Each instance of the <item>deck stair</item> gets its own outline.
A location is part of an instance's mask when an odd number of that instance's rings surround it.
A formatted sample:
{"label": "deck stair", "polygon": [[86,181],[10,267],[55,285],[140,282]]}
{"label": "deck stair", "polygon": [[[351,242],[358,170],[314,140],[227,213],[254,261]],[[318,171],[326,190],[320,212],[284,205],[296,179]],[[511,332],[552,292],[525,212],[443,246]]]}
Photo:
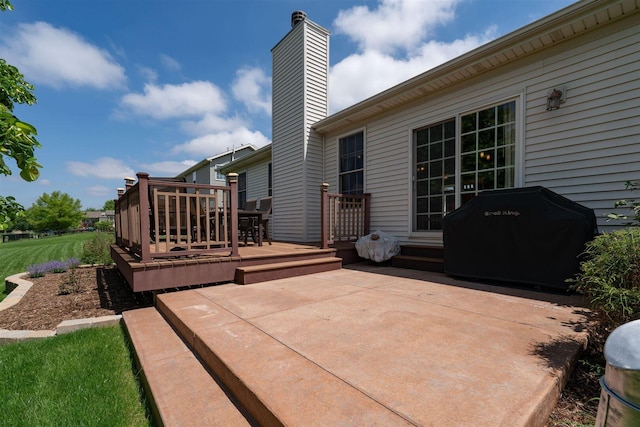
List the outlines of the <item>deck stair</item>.
{"label": "deck stair", "polygon": [[308,259],[292,261],[246,266],[236,268],[235,283],[246,285],[271,280],[286,278],[327,271],[340,269],[342,265],[342,259],[335,257],[321,257],[323,258]]}
{"label": "deck stair", "polygon": [[[246,320],[240,318],[208,298],[207,292],[219,292],[210,287],[206,292],[185,291],[157,295],[156,307],[124,312],[123,318],[135,350],[147,393],[160,425],[213,425],[236,426],[249,425],[272,426],[295,425],[339,425],[346,420],[352,425],[409,425],[406,421],[365,394],[359,391]],[[220,286],[226,288],[239,285],[229,284]]]}
{"label": "deck stair", "polygon": [[285,278],[298,276],[339,269],[342,267],[342,259],[337,257],[335,249],[307,249],[296,252],[290,252],[285,255],[279,254],[261,254],[243,258],[243,262],[235,270],[234,282],[238,284],[244,285]]}
{"label": "deck stair", "polygon": [[435,272],[444,272],[444,251],[443,247],[433,246],[407,245],[401,246],[401,255],[394,256],[391,261],[392,266],[396,267]]}

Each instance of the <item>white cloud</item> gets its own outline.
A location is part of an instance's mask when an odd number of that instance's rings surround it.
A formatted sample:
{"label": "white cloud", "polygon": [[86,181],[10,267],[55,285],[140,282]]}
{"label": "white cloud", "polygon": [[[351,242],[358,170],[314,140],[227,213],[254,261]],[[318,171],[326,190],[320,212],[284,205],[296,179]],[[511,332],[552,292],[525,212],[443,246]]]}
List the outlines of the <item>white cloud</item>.
{"label": "white cloud", "polygon": [[30,24],[20,24],[13,36],[3,35],[0,47],[0,56],[20,69],[27,81],[56,88],[79,86],[87,86],[99,89],[105,89],[124,86],[126,79],[124,69],[113,59],[109,53],[87,42],[79,35],[67,29],[55,27],[45,22],[37,22]]}
{"label": "white cloud", "polygon": [[104,197],[113,196],[114,199],[116,195],[116,188],[110,188],[103,186],[97,185],[86,188],[85,192],[88,196],[97,197]]}
{"label": "white cloud", "polygon": [[338,31],[350,37],[360,45],[360,51],[345,58],[331,67],[329,76],[330,98],[330,112],[332,113],[352,105],[467,52],[495,38],[496,27],[489,28],[481,35],[468,34],[464,38],[448,42],[426,39],[436,26],[454,19],[454,7],[459,0],[424,2],[413,0],[383,0],[377,9],[371,10],[363,6],[356,7],[340,13],[335,21]]}
{"label": "white cloud", "polygon": [[231,130],[244,127],[247,124],[241,118],[237,117],[227,118],[212,114],[207,114],[197,120],[186,120],[181,123],[182,130],[192,135],[204,135],[208,133],[224,131],[231,131]]}
{"label": "white cloud", "polygon": [[161,62],[164,66],[167,69],[171,71],[180,71],[181,67],[181,64],[176,60],[168,55],[164,54],[161,54],[160,57]]}
{"label": "white cloud", "polygon": [[337,34],[345,34],[356,42],[362,51],[371,49],[381,52],[390,53],[398,48],[410,50],[419,45],[432,31],[435,26],[451,21],[454,17],[454,10],[456,5],[460,0],[421,1],[417,0],[382,0],[376,9],[371,10],[366,6],[357,6],[339,13],[334,23]]}
{"label": "white cloud", "polygon": [[232,88],[232,92],[235,99],[242,102],[250,112],[262,112],[271,116],[271,78],[265,75],[264,70],[257,68],[242,68],[236,72],[236,78],[233,83]]}
{"label": "white cloud", "polygon": [[44,186],[49,186],[51,185],[51,181],[48,179],[38,179],[36,182],[41,185]]}
{"label": "white cloud", "polygon": [[101,157],[90,163],[87,162],[71,161],[66,162],[67,170],[74,175],[83,176],[91,176],[106,179],[122,179],[128,176],[135,177],[135,173],[133,169],[127,166],[120,160],[108,157]]}
{"label": "white cloud", "polygon": [[149,82],[154,83],[157,81],[158,77],[158,73],[153,69],[148,67],[142,66],[138,66],[137,69],[138,73],[142,76],[145,81]]}
{"label": "white cloud", "polygon": [[122,96],[121,105],[135,114],[160,119],[200,116],[212,113],[216,114],[224,112],[227,108],[223,92],[215,85],[206,81],[196,81],[177,85],[168,84],[161,86],[146,83],[143,94],[133,93]]}
{"label": "white cloud", "polygon": [[252,144],[259,147],[270,143],[268,138],[258,131],[252,131],[244,127],[238,129],[205,135],[191,140],[183,144],[177,145],[173,150],[174,153],[186,153],[203,157],[209,156],[226,151],[234,147],[239,147],[246,144]]}
{"label": "white cloud", "polygon": [[154,174],[158,174],[161,176],[174,176],[179,174],[198,162],[191,160],[184,160],[182,161],[165,161],[153,163],[142,164],[140,165],[141,169],[147,172]]}

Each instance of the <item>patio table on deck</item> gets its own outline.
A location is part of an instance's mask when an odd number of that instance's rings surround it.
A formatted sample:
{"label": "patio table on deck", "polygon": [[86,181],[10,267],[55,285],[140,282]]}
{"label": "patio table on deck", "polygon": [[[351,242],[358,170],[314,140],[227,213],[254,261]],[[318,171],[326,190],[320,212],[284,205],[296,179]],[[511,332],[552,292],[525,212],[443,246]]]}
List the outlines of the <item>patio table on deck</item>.
{"label": "patio table on deck", "polygon": [[244,218],[255,219],[258,223],[258,246],[262,246],[263,224],[262,220],[263,218],[263,212],[258,211],[254,211],[238,210],[238,218]]}

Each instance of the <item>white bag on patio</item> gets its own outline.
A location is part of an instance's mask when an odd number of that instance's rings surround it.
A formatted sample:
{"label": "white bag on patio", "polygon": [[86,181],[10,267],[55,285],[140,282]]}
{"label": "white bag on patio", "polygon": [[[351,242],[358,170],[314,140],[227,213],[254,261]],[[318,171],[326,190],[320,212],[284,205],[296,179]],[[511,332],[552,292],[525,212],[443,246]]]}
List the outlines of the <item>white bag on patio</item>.
{"label": "white bag on patio", "polygon": [[366,259],[370,259],[376,262],[380,262],[388,260],[392,257],[400,253],[400,246],[397,239],[392,235],[391,235],[378,230],[373,233],[359,238],[356,243],[355,246],[359,256]]}

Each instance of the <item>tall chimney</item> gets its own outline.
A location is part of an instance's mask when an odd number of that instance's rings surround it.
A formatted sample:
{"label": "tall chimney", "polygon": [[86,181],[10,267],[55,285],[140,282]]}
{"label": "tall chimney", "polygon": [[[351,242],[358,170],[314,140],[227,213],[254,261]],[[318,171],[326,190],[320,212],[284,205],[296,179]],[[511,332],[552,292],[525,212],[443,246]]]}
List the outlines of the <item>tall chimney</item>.
{"label": "tall chimney", "polygon": [[307,15],[305,12],[301,11],[295,11],[292,13],[291,20],[291,25],[293,29],[297,24],[298,24],[306,19]]}

